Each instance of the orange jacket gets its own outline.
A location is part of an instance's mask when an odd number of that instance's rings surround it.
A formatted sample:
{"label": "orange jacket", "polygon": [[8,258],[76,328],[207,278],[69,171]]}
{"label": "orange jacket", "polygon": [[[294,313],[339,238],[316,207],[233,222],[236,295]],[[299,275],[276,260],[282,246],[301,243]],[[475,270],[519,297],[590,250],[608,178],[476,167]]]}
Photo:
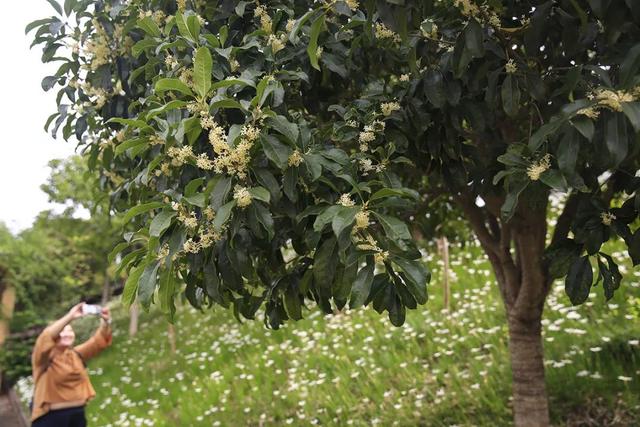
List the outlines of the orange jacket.
{"label": "orange jacket", "polygon": [[34,386],[33,407],[31,417],[33,421],[49,412],[51,403],[79,401],[87,401],[95,397],[95,391],[91,384],[84,362],[93,357],[112,343],[112,337],[110,327],[102,325],[94,335],[85,342],[77,346],[63,350],[56,348],[55,336],[51,334],[49,328],[45,328],[36,341],[32,354],[32,367]]}

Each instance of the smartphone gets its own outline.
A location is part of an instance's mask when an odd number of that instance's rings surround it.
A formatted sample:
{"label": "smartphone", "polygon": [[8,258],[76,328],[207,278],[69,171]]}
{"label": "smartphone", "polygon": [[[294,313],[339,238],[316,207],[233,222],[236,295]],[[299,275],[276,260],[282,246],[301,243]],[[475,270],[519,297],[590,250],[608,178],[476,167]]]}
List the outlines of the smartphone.
{"label": "smartphone", "polygon": [[88,315],[100,315],[102,310],[102,307],[98,305],[84,304],[83,307],[83,314]]}

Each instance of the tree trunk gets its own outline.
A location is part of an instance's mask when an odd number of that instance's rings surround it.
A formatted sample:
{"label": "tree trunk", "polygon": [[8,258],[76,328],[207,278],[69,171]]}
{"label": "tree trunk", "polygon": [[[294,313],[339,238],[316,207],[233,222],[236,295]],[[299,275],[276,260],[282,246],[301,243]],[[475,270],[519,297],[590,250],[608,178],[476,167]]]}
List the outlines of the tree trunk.
{"label": "tree trunk", "polygon": [[546,427],[550,425],[548,400],[546,391],[541,330],[541,322],[544,305],[551,284],[543,260],[547,229],[546,218],[547,199],[538,197],[525,201],[521,200],[517,210],[511,221],[502,220],[500,212],[504,199],[487,196],[484,209],[476,205],[475,198],[468,194],[463,194],[456,199],[463,210],[491,263],[507,314],[509,330],[509,344],[512,372],[512,400],[515,426],[520,427]]}
{"label": "tree trunk", "polygon": [[444,309],[448,311],[450,307],[450,294],[449,275],[450,271],[449,260],[449,250],[448,239],[444,236],[438,239],[438,246],[440,250],[444,265],[443,266],[443,283],[444,301],[443,303]]}
{"label": "tree trunk", "polygon": [[130,313],[129,336],[133,336],[137,334],[138,328],[139,306],[137,302],[135,302],[131,305],[130,312]]}
{"label": "tree trunk", "polygon": [[175,328],[173,324],[169,324],[168,327],[168,342],[169,340],[171,354],[175,354],[176,352],[176,341]]}
{"label": "tree trunk", "polygon": [[9,335],[9,324],[12,317],[15,304],[16,295],[15,294],[15,289],[8,285],[0,295],[0,348]]}
{"label": "tree trunk", "polygon": [[102,293],[101,301],[101,305],[104,306],[106,305],[111,297],[111,287],[109,278],[106,271],[105,272],[105,276]]}
{"label": "tree trunk", "polygon": [[512,366],[513,408],[515,425],[519,427],[543,427],[550,426],[548,400],[545,383],[545,373],[543,359],[544,358],[541,333],[541,313],[529,319],[524,319],[508,315],[509,337],[509,346]]}

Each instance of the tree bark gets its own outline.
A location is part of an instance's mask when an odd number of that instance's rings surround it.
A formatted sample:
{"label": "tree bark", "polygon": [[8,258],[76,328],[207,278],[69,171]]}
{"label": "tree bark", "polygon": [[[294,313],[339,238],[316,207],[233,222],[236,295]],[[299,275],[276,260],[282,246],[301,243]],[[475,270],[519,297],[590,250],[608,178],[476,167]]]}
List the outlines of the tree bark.
{"label": "tree bark", "polygon": [[549,415],[548,400],[545,383],[544,358],[541,331],[541,312],[536,316],[526,319],[508,315],[509,337],[509,346],[512,366],[513,408],[515,425],[519,427],[545,427],[550,425]]}

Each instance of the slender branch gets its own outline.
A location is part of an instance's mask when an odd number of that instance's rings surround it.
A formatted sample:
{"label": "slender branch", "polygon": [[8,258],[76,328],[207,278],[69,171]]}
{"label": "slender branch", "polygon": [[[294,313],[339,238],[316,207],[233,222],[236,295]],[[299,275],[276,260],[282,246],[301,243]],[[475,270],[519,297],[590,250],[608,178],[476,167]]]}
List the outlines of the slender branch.
{"label": "slender branch", "polygon": [[506,306],[509,307],[513,299],[509,284],[512,275],[504,269],[505,264],[500,252],[499,238],[503,234],[493,216],[494,224],[491,223],[492,214],[487,215],[489,219],[488,221],[494,232],[498,231],[495,237],[490,233],[485,224],[485,215],[482,209],[475,205],[472,194],[462,194],[455,197],[456,202],[460,205],[466,217],[479,240],[483,249],[487,255],[494,271],[499,289]]}
{"label": "slender branch", "polygon": [[498,242],[490,233],[485,224],[485,219],[482,211],[474,202],[470,194],[461,194],[454,197],[457,203],[459,204],[477,236],[483,246],[488,253],[489,251],[498,256],[499,249]]}

